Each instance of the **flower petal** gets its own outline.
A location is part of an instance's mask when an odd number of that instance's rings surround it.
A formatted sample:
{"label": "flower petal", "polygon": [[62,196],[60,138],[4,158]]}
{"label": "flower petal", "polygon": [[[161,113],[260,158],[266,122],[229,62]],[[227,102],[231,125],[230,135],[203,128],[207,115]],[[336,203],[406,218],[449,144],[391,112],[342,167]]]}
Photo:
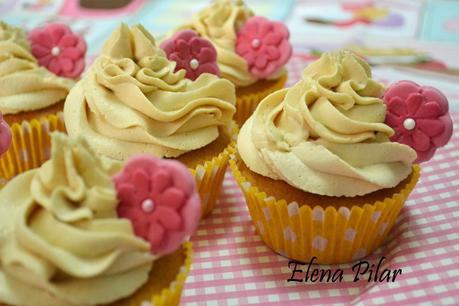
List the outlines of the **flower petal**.
{"label": "flower petal", "polygon": [[399,117],[393,113],[388,112],[386,115],[385,122],[388,125],[393,128],[394,128],[400,125],[401,124],[401,120],[400,117]]}
{"label": "flower petal", "polygon": [[215,62],[217,58],[216,53],[213,49],[209,48],[201,48],[198,56],[200,64],[207,63],[213,63]]}
{"label": "flower petal", "polygon": [[181,217],[174,209],[166,207],[167,206],[158,206],[155,210],[154,215],[155,219],[163,225],[166,229],[173,230],[179,230],[182,226],[182,221]]}
{"label": "flower petal", "polygon": [[265,67],[268,62],[267,56],[263,54],[259,54],[255,60],[255,67],[259,69],[261,69],[265,68]]}
{"label": "flower petal", "polygon": [[441,115],[441,110],[439,105],[434,101],[432,101],[422,104],[416,113],[416,118],[436,118]]}
{"label": "flower petal", "polygon": [[57,45],[60,41],[61,39],[67,32],[66,28],[61,25],[49,25],[48,28],[49,32],[54,43],[55,44]]}
{"label": "flower petal", "polygon": [[44,32],[40,32],[36,34],[36,39],[35,43],[38,43],[46,47],[50,48],[50,49],[54,47],[55,45],[52,39],[48,33]]}
{"label": "flower petal", "polygon": [[404,102],[401,98],[397,97],[394,97],[387,102],[389,112],[393,113],[398,116],[406,116],[407,114],[406,106]]}
{"label": "flower petal", "polygon": [[55,57],[50,54],[43,56],[39,58],[38,57],[38,61],[39,65],[46,67],[48,67],[49,64],[52,59],[55,59],[53,58]]}
{"label": "flower petal", "polygon": [[84,69],[85,65],[84,59],[82,58],[81,58],[74,63],[74,69],[70,72],[66,73],[66,76],[70,78],[76,78],[81,74]]}
{"label": "flower petal", "polygon": [[191,54],[193,54],[193,56],[198,56],[200,52],[201,47],[202,48],[201,44],[200,39],[196,37],[191,40],[190,46]]}
{"label": "flower petal", "polygon": [[180,209],[185,203],[185,195],[183,191],[177,188],[175,188],[171,187],[161,194],[159,196],[157,199],[159,205],[163,205],[172,208],[176,210]]}
{"label": "flower petal", "polygon": [[416,123],[417,127],[427,135],[430,137],[433,137],[440,134],[444,131],[445,127],[442,121],[433,119],[416,119]]}
{"label": "flower petal", "polygon": [[133,179],[133,183],[136,189],[136,192],[144,195],[149,193],[150,182],[149,177],[146,172],[142,169],[136,169],[133,173],[132,175]]}
{"label": "flower petal", "polygon": [[397,142],[408,145],[408,146],[413,147],[413,139],[410,134],[409,134],[405,132],[401,132],[399,133],[399,137],[397,141]]}
{"label": "flower petal", "polygon": [[282,36],[282,35],[275,33],[270,33],[264,38],[263,42],[269,45],[278,45],[281,41],[283,37]]}
{"label": "flower petal", "polygon": [[151,222],[149,228],[147,238],[150,243],[152,246],[156,246],[160,245],[165,235],[165,230],[163,226],[157,222],[153,221],[155,222]]}
{"label": "flower petal", "polygon": [[242,41],[240,42],[238,42],[236,46],[236,53],[240,55],[242,55],[252,51],[252,47],[251,46],[248,42]]}
{"label": "flower petal", "polygon": [[40,45],[41,44],[33,44],[31,50],[33,55],[37,58],[48,55],[52,52],[50,50],[48,47]]}
{"label": "flower petal", "polygon": [[422,104],[424,100],[421,94],[417,93],[416,93],[409,95],[409,96],[406,102],[408,114],[412,116],[414,116]]}
{"label": "flower petal", "polygon": [[47,65],[48,70],[49,70],[57,75],[60,75],[61,71],[61,68],[59,62],[57,58],[53,57],[50,61],[48,67]]}
{"label": "flower petal", "polygon": [[76,60],[80,58],[81,56],[82,55],[80,50],[76,48],[68,47],[62,49],[60,56],[68,58],[72,60]]}
{"label": "flower petal", "polygon": [[423,132],[419,129],[417,128],[412,131],[411,135],[412,141],[412,147],[417,151],[425,151],[429,149],[430,145],[430,138]]}
{"label": "flower petal", "polygon": [[123,184],[119,184],[119,186],[117,186],[117,195],[119,200],[126,205],[132,204],[136,203],[138,199],[137,198],[136,194],[135,189],[131,184],[125,183]]}
{"label": "flower petal", "polygon": [[171,177],[169,173],[163,169],[159,169],[152,175],[151,185],[150,187],[153,193],[153,194],[158,195],[162,194],[168,187],[172,185],[172,181]]}
{"label": "flower petal", "polygon": [[201,64],[197,70],[197,74],[208,73],[210,73],[219,76],[220,72],[220,71],[217,64],[213,63],[203,63],[205,64]]}
{"label": "flower petal", "polygon": [[61,56],[59,56],[58,60],[62,70],[63,70],[64,73],[67,73],[73,70],[74,66],[73,62],[68,58]]}
{"label": "flower petal", "polygon": [[273,27],[272,26],[271,22],[265,20],[259,24],[260,29],[259,27],[259,32],[260,36],[264,37],[265,36],[271,32]]}
{"label": "flower petal", "polygon": [[272,46],[269,46],[264,49],[267,55],[269,60],[276,60],[280,57],[280,53],[278,49],[277,48]]}
{"label": "flower petal", "polygon": [[177,46],[178,55],[184,60],[190,60],[190,50],[188,45],[186,41],[182,40],[178,40],[176,44]]}
{"label": "flower petal", "polygon": [[78,38],[74,35],[70,34],[67,34],[63,36],[58,45],[62,48],[64,48],[75,47],[75,46],[78,42]]}

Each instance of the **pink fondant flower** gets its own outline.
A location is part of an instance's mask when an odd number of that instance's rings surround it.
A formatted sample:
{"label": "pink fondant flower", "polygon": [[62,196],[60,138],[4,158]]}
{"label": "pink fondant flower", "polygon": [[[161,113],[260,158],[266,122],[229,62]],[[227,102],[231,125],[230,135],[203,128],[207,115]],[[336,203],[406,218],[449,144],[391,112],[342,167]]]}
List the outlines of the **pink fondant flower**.
{"label": "pink fondant flower", "polygon": [[186,69],[186,77],[192,80],[196,79],[203,73],[209,73],[219,75],[220,71],[217,64],[217,52],[213,45],[207,40],[198,36],[193,30],[184,30],[179,32],[178,32],[172,37],[164,41],[160,46],[166,53],[169,60],[175,61],[177,63],[175,71],[182,69]]}
{"label": "pink fondant flower", "polygon": [[422,86],[410,81],[400,81],[390,86],[385,93],[383,99],[387,106],[386,123],[394,129],[395,133],[391,140],[408,145],[417,151],[418,156],[416,162],[423,162],[429,160],[434,154],[437,148],[446,145],[451,138],[453,126],[451,118],[448,112],[448,100],[441,92],[432,87]]}
{"label": "pink fondant flower", "polygon": [[251,74],[261,79],[269,77],[278,71],[281,67],[287,63],[292,53],[292,48],[289,39],[289,32],[286,26],[279,22],[270,21],[263,17],[258,16],[254,16],[247,21],[238,33],[236,45],[236,52],[247,61]]}
{"label": "pink fondant flower", "polygon": [[132,223],[136,235],[150,242],[152,253],[159,255],[168,254],[176,250],[180,245],[196,228],[200,218],[201,209],[199,196],[196,190],[194,179],[186,167],[176,161],[160,159],[149,155],[140,155],[129,160],[120,172],[113,178],[119,199],[119,204],[117,209],[119,217],[129,219]]}
{"label": "pink fondant flower", "polygon": [[78,78],[84,69],[85,65],[84,59],[87,47],[83,37],[73,33],[68,26],[61,24],[49,24],[46,26],[32,30],[29,34],[29,39],[31,43],[31,49],[32,53],[37,59],[39,64],[57,75],[69,78]]}
{"label": "pink fondant flower", "polygon": [[11,144],[12,140],[12,134],[11,129],[7,122],[3,119],[3,115],[0,111],[0,155],[3,155],[9,148]]}

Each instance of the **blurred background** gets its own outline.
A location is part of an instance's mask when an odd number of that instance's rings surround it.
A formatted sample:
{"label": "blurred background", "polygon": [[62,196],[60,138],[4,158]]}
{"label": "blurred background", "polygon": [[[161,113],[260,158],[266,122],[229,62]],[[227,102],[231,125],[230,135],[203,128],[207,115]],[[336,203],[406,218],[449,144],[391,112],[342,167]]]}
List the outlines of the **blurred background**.
{"label": "blurred background", "polygon": [[[291,40],[294,46],[294,55],[289,65],[291,76],[290,83],[295,82],[305,65],[319,56],[322,52],[341,48],[351,49],[365,57],[374,67],[374,76],[383,82],[389,83],[395,80],[408,79],[438,87],[446,93],[454,109],[459,110],[459,37],[459,1],[445,0],[267,0],[247,0],[246,2],[257,14],[286,22],[291,32]],[[0,18],[9,23],[29,29],[50,21],[68,23],[74,31],[84,34],[88,44],[89,62],[95,57],[104,41],[117,25],[121,22],[142,24],[155,35],[159,36],[176,26],[186,21],[192,15],[207,5],[211,0],[13,0],[0,0]]]}

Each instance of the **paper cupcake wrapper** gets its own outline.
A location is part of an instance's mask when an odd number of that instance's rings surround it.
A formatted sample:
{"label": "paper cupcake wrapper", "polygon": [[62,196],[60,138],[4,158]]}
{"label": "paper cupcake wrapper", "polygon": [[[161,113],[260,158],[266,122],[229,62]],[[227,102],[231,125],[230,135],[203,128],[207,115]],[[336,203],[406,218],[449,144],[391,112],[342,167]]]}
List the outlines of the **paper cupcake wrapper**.
{"label": "paper cupcake wrapper", "polygon": [[161,290],[160,293],[152,295],[148,294],[150,286],[154,286],[155,279],[161,275],[150,276],[150,278],[144,286],[130,297],[121,301],[113,302],[115,303],[108,305],[125,306],[137,306],[144,305],[165,306],[175,306],[179,305],[185,282],[191,267],[192,261],[193,251],[191,242],[185,242],[182,246],[182,250],[185,256],[184,262],[180,263],[173,263],[176,264],[180,264],[181,266],[178,273],[173,281],[166,287]]}
{"label": "paper cupcake wrapper", "polygon": [[389,198],[377,202],[349,208],[329,206],[324,209],[319,206],[312,207],[307,204],[300,206],[295,202],[288,203],[282,199],[277,199],[261,191],[250,183],[239,171],[236,160],[232,158],[229,162],[233,174],[245,197],[253,223],[258,234],[268,247],[282,255],[301,262],[310,262],[313,257],[317,257],[316,263],[331,264],[348,262],[362,258],[370,254],[382,244],[393,226],[405,201],[418,181],[420,174],[420,167],[415,164],[411,178],[400,191]]}
{"label": "paper cupcake wrapper", "polygon": [[[56,115],[50,115],[39,120],[23,121],[21,124],[15,123],[11,126],[12,134],[12,143],[9,149],[0,159],[0,188],[16,175],[31,169],[39,167],[50,157],[51,145],[50,132],[57,131],[66,132],[62,111]],[[190,170],[196,181],[197,187],[201,198],[202,208],[202,218],[208,216],[212,211],[219,197],[224,177],[228,164],[229,156],[234,149],[234,140],[238,132],[237,124],[233,123],[231,127],[232,131],[233,139],[229,145],[219,155],[208,161]]]}
{"label": "paper cupcake wrapper", "polygon": [[9,180],[18,174],[31,169],[38,167],[48,159],[50,154],[51,144],[49,133],[53,131],[60,131],[65,132],[65,126],[62,112],[55,115],[49,115],[38,120],[24,121],[20,124],[15,122],[11,127],[12,135],[12,142],[9,149],[0,159],[0,187],[4,185]]}
{"label": "paper cupcake wrapper", "polygon": [[238,132],[238,126],[233,122],[231,130],[233,140],[219,155],[201,165],[199,165],[193,169],[189,169],[194,177],[201,200],[202,214],[202,219],[211,214],[219,198],[224,178],[228,164],[230,154],[234,153],[234,145]]}
{"label": "paper cupcake wrapper", "polygon": [[236,107],[236,112],[234,116],[234,119],[240,127],[248,119],[262,100],[271,93],[283,88],[284,87],[288,77],[288,73],[286,73],[278,79],[277,79],[275,83],[268,84],[264,85],[265,86],[256,83],[250,86],[246,90],[247,92],[243,93],[237,92]]}

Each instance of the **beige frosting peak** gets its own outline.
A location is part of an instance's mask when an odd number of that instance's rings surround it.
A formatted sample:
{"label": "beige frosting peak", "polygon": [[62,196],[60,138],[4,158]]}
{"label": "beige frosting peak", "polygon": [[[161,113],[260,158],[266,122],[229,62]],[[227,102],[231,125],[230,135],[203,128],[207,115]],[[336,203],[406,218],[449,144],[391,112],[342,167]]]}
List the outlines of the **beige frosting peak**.
{"label": "beige frosting peak", "polygon": [[73,88],[66,101],[64,113],[68,133],[72,136],[80,135],[86,138],[89,144],[99,153],[115,159],[122,160],[136,153],[147,152],[160,157],[175,157],[187,152],[204,147],[219,137],[219,127],[229,125],[235,110],[235,90],[231,82],[206,73],[201,75],[194,81],[185,78],[185,70],[175,72],[175,62],[168,60],[164,52],[157,46],[153,37],[141,26],[128,27],[122,24],[111,36],[104,45],[102,53],[96,60],[83,79]]}
{"label": "beige frosting peak", "polygon": [[30,47],[25,31],[19,28],[11,26],[8,24],[2,21],[0,21],[0,41],[9,41],[14,43],[26,49],[30,49]]}
{"label": "beige frosting peak", "polygon": [[10,26],[0,21],[0,111],[4,114],[14,114],[26,111],[30,111],[42,109],[64,100],[74,83],[72,80],[58,77],[51,72],[44,68],[39,66],[36,60],[30,52],[30,46],[26,38],[25,32],[21,29]]}
{"label": "beige frosting peak", "polygon": [[147,242],[135,236],[129,220],[117,218],[116,211],[117,202],[116,193],[107,169],[82,139],[72,140],[62,134],[52,134],[53,151],[51,158],[40,168],[23,173],[7,184],[0,192],[0,302],[12,305],[35,306],[74,306],[106,304],[130,295],[146,282],[154,259],[150,252],[150,247]]}
{"label": "beige frosting peak", "polygon": [[350,52],[342,51],[335,53],[327,53],[304,70],[301,80],[291,88],[278,91],[265,98],[251,117],[242,128],[238,138],[238,149],[244,161],[251,170],[274,179],[280,179],[299,189],[316,194],[332,196],[353,196],[366,194],[380,189],[394,187],[411,173],[411,166],[416,157],[416,152],[406,145],[390,142],[389,138],[394,131],[384,123],[386,109],[382,100],[383,86],[371,78],[371,70],[367,63]]}
{"label": "beige frosting peak", "polygon": [[246,5],[243,1],[221,0],[217,0],[193,16],[191,22],[182,26],[178,30],[188,28],[192,29],[208,40],[212,42],[217,51],[217,59],[222,77],[229,80],[237,86],[247,86],[256,82],[257,78],[250,73],[248,64],[245,59],[238,55],[235,50],[237,37],[237,32],[254,13]]}

